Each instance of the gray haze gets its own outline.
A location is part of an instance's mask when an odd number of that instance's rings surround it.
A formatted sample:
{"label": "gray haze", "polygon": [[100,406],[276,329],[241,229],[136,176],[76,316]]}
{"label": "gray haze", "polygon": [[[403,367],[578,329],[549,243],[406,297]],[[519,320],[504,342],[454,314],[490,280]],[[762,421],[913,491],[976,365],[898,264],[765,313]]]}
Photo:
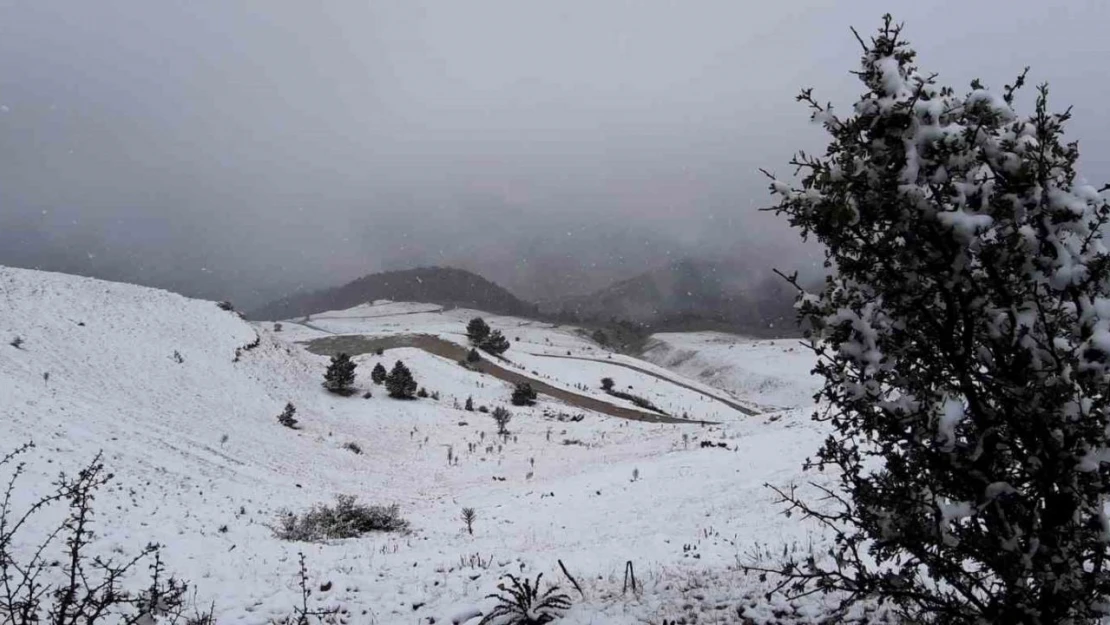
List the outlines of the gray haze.
{"label": "gray haze", "polygon": [[298,0],[0,0],[0,264],[35,266],[140,282],[252,305],[302,286],[329,286],[374,270],[447,263],[476,270],[530,299],[579,293],[684,256],[740,258],[757,267],[811,265],[815,256],[776,217],[755,211],[768,200],[758,166],[787,172],[785,163],[795,149],[820,147],[821,134],[792,99],[801,86],[813,86],[821,98],[847,105],[860,91],[850,74],[860,52],[847,27],[871,32],[886,9],[905,21],[923,67],[960,86],[977,75],[996,87],[1030,64],[1033,81],[1051,80],[1056,105],[1075,104],[1072,134],[1082,139],[1083,173],[1096,181],[1110,178],[1107,1],[742,2],[737,0],[620,1],[428,0],[303,2]]}

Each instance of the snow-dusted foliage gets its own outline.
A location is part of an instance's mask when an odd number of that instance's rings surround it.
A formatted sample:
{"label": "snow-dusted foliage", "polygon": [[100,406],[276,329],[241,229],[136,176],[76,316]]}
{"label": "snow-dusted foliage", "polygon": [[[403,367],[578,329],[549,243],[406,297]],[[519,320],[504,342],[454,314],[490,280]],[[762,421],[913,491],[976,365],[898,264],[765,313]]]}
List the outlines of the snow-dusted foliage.
{"label": "snow-dusted foliage", "polygon": [[1110,213],[1103,191],[1075,182],[1076,145],[1061,139],[1068,113],[1049,113],[1046,87],[1040,87],[1032,115],[1018,115],[1013,105],[1025,74],[996,94],[976,82],[962,97],[915,67],[915,52],[901,39],[901,28],[886,15],[882,29],[865,47],[859,75],[866,92],[844,117],[804,92],[799,97],[832,137],[825,156],[797,155],[800,182],[771,181],[780,203],[773,209],[825,245],[828,265],[837,271],[819,294],[801,294],[797,309],[820,361],[815,371],[825,378],[817,420],[830,425],[832,433],[806,468],[833,469],[841,485],[819,504],[804,501],[791,488],[779,491],[791,508],[832,528],[837,538],[828,558],[793,562],[782,570],[793,593],[821,590],[844,591],[853,600],[869,597],[891,602],[917,622],[980,623],[1092,623],[1110,610],[1110,528],[1105,509],[1110,488],[1110,260],[1101,233]]}
{"label": "snow-dusted foliage", "polygon": [[356,376],[355,371],[357,365],[353,362],[347,353],[338,353],[333,356],[325,373],[324,387],[331,392],[344,395],[348,395],[353,392],[352,387]]}

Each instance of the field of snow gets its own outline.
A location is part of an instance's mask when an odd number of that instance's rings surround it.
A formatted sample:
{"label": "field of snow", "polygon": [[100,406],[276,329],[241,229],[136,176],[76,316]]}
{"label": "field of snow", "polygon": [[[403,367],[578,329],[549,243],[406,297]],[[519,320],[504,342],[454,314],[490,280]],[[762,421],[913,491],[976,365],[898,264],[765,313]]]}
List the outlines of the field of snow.
{"label": "field of snow", "polygon": [[715,332],[694,332],[690,333],[660,333],[652,336],[643,355],[644,359],[675,372],[701,381],[714,387],[771,407],[787,408],[812,406],[814,395],[820,387],[820,380],[809,373],[816,363],[815,356],[797,339],[753,339]]}
{"label": "field of snow", "polygon": [[[688,415],[691,419],[725,422],[746,417],[746,414],[712,399],[717,396],[735,403],[755,405],[739,396],[698,380],[684,377],[656,364],[610,351],[596,343],[579,329],[509,316],[492,316],[470,309],[445,310],[425,304],[381,301],[347,310],[321,313],[306,321],[283,321],[284,330],[293,332],[285,337],[306,340],[330,334],[358,334],[370,336],[387,336],[397,334],[430,334],[461,345],[468,345],[464,330],[468,320],[481,315],[493,329],[502,331],[513,344],[505,356],[516,370],[547,382],[619,405],[631,406],[627,401],[610,397],[601,390],[600,381],[602,377],[613,377],[617,389],[645,397],[670,414],[677,416]],[[692,388],[678,387],[667,380],[672,380]]]}
{"label": "field of snow", "polygon": [[[468,397],[485,406],[508,404],[509,385],[414,348],[357,357],[359,390],[371,390],[372,398],[331,396],[320,387],[327,358],[310,354],[297,342],[334,333],[430,333],[462,343],[465,320],[479,313],[417,304],[384,303],[315,316],[303,324],[248,323],[211,303],[152,289],[57,274],[0,267],[0,454],[30,439],[37,445],[16,495],[17,510],[46,491],[59,470],[76,471],[101,451],[115,478],[97,500],[97,551],[106,554],[134,553],[149,542],[163,543],[169,571],[195,584],[198,604],[214,606],[219,623],[265,623],[291,612],[298,599],[297,553],[304,552],[314,589],[329,581],[331,589],[312,593],[315,606],[344,606],[352,623],[450,623],[469,610],[491,608],[499,579],[506,573],[537,575],[570,589],[556,562],[561,559],[584,587],[562,623],[657,623],[665,619],[696,618],[698,623],[735,622],[739,606],[756,622],[768,622],[775,608],[762,599],[762,585],[736,568],[754,549],[812,545],[812,529],[782,517],[764,483],[784,484],[798,478],[802,460],[823,437],[802,410],[746,415],[712,398],[733,396],[666,369],[607,352],[572,329],[507,317],[485,317],[514,342],[507,356],[535,377],[602,396],[597,380],[606,375],[675,413],[719,421],[719,425],[663,425],[623,420],[591,412],[577,423],[544,418],[544,410],[575,412],[548,399],[531,408],[512,407],[511,437],[501,442],[488,415],[459,408]],[[283,510],[301,511],[340,494],[356,495],[364,502],[398,505],[413,527],[410,534],[376,534],[327,544],[280,542],[268,528]],[[367,379],[374,363],[401,359],[439,400],[393,401]],[[792,356],[767,348],[765,371],[783,379],[775,393],[758,392],[752,401],[779,405],[808,368]],[[23,555],[64,511],[51,508],[16,547]],[[544,357],[572,355],[633,364],[691,388],[612,364]],[[283,428],[275,419],[287,401],[295,405],[301,430]],[[630,560],[642,587],[622,594],[623,570]],[[473,536],[466,533],[458,517],[463,506],[477,509]],[[724,442],[728,448],[700,449],[702,441]],[[352,441],[362,448],[360,455],[343,448]],[[726,388],[741,399],[747,387]]]}

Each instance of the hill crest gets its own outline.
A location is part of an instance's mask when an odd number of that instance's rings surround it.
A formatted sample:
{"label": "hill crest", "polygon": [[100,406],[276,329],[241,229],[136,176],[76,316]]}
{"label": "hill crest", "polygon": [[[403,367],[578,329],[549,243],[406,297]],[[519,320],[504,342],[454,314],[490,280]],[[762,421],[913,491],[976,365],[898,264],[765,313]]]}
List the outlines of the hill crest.
{"label": "hill crest", "polygon": [[332,310],[342,310],[378,300],[407,301],[471,308],[499,314],[526,315],[536,313],[535,306],[520,299],[504,288],[475,273],[457,268],[433,266],[369,274],[340,286],[299,294],[294,294],[272,302],[249,312],[248,318],[258,320],[272,320],[291,319]]}

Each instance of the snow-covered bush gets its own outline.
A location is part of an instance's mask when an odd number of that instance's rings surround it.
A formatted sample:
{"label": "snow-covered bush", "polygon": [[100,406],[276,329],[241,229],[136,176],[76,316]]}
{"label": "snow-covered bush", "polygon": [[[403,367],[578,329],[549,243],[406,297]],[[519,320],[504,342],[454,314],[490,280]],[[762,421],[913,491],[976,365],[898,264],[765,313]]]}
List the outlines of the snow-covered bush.
{"label": "snow-covered bush", "polygon": [[770,186],[781,202],[773,209],[826,247],[827,265],[836,270],[821,292],[798,297],[799,318],[820,360],[815,371],[825,378],[817,419],[832,431],[807,468],[832,469],[840,482],[819,505],[808,503],[792,489],[778,490],[791,509],[830,527],[835,537],[828,559],[802,559],[780,569],[796,594],[816,589],[846,593],[848,603],[870,596],[896,605],[914,623],[1092,623],[1110,610],[1110,524],[1105,509],[1110,487],[1110,261],[1102,236],[1110,210],[1101,190],[1076,182],[1077,145],[1061,138],[1069,114],[1049,112],[1046,87],[1039,87],[1032,115],[1017,114],[1013,101],[1025,75],[996,93],[975,82],[964,96],[919,70],[898,26],[887,16],[876,37],[865,43],[859,73],[865,94],[843,117],[804,90],[799,97],[832,137],[823,157],[800,153],[792,163],[803,175],[796,185],[775,179]]}
{"label": "snow-covered bush", "polygon": [[354,538],[373,531],[402,532],[408,530],[409,522],[401,517],[397,505],[384,506],[359,504],[355,496],[347,495],[338,495],[334,506],[318,505],[299,516],[289,511],[280,515],[277,526],[273,528],[275,536],[283,540],[312,542],[333,539]]}
{"label": "snow-covered bush", "polygon": [[292,402],[287,402],[287,403],[282,412],[278,415],[277,419],[282,426],[292,429],[298,429],[298,420],[295,418],[296,408]]}

